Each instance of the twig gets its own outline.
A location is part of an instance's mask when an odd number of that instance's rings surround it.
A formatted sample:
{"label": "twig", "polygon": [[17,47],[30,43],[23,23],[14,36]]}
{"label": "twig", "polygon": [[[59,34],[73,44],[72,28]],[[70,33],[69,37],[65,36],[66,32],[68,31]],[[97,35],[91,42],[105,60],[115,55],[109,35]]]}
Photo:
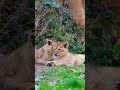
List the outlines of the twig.
{"label": "twig", "polygon": [[37,39],[41,34],[42,32],[43,34],[44,29],[45,31],[48,25],[48,24],[56,17],[52,18],[48,21],[43,29],[39,34],[38,32],[38,36],[34,39]]}
{"label": "twig", "polygon": [[12,21],[13,19],[14,21],[14,19],[17,15],[17,18],[20,13],[24,8],[25,7],[28,0],[25,0],[19,8],[15,13],[13,16],[12,14],[12,16],[8,21],[6,25],[2,27],[1,31],[0,29],[0,34],[3,32]]}
{"label": "twig", "polygon": [[87,32],[86,35],[90,32],[95,23],[98,19],[100,17],[100,13],[96,18],[92,23],[92,24],[87,27],[90,28]]}

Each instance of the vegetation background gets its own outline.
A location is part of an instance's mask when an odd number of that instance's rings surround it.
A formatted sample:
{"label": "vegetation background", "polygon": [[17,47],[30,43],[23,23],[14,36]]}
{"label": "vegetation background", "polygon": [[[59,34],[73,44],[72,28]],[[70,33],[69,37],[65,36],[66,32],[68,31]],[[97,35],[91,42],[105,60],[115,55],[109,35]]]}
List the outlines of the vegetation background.
{"label": "vegetation background", "polygon": [[[44,39],[50,39],[56,41],[65,41],[69,42],[69,48],[70,52],[75,53],[79,53],[77,54],[84,53],[85,53],[85,44],[84,37],[85,35],[83,31],[81,31],[79,24],[76,22],[71,14],[69,9],[67,8],[67,4],[62,4],[62,2],[56,2],[53,0],[41,0],[41,2],[41,4],[38,2],[39,3],[36,3],[36,24],[35,37],[36,37],[35,40],[36,43],[35,44],[36,48],[38,48],[42,46],[46,43],[46,40]],[[37,7],[37,4],[41,6],[39,7]],[[40,5],[43,4],[43,5],[44,6]]]}
{"label": "vegetation background", "polygon": [[[119,20],[114,10],[109,6],[107,1],[105,0],[86,0],[86,37],[85,35],[86,41],[86,48],[85,46],[86,52],[85,50],[86,56],[86,63],[91,64],[97,66],[95,65],[102,66],[120,66],[120,31]],[[110,39],[114,34],[112,33],[117,33],[116,35],[116,39],[117,41],[114,45],[110,42],[114,42],[116,40]],[[113,31],[109,30],[111,29],[115,29]]]}
{"label": "vegetation background", "polygon": [[21,46],[26,42],[28,37],[28,33],[26,32],[31,31],[33,30],[34,32],[34,16],[35,12],[34,7],[34,2],[31,0],[30,1],[26,0],[1,0],[0,3],[0,53],[7,54],[9,54]]}

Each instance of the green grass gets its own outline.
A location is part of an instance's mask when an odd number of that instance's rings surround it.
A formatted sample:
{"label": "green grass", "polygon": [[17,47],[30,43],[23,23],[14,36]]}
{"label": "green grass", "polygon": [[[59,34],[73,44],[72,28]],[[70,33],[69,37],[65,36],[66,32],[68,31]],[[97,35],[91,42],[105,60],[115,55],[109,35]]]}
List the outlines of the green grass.
{"label": "green grass", "polygon": [[[45,83],[45,81],[41,81],[39,84],[39,86],[40,86],[38,90],[84,90],[85,86],[85,79],[83,78],[78,78],[85,72],[85,68],[83,67],[76,67],[72,68],[64,67],[55,67],[49,71],[45,77],[46,81]],[[51,86],[49,84],[50,80],[51,82],[55,82],[55,85]]]}

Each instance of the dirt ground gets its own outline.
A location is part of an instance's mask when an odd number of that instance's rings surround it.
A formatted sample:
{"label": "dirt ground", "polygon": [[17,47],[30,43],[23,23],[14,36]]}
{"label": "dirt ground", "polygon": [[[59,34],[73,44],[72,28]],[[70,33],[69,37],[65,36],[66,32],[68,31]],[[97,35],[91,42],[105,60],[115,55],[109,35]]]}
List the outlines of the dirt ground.
{"label": "dirt ground", "polygon": [[35,64],[35,69],[36,71],[34,72],[39,73],[37,72],[41,73],[46,72],[52,68],[52,67],[40,65],[41,64]]}
{"label": "dirt ground", "polygon": [[37,84],[41,81],[45,79],[45,77],[43,76],[47,75],[48,71],[54,67],[45,66],[38,64],[36,64],[35,67],[35,83]]}

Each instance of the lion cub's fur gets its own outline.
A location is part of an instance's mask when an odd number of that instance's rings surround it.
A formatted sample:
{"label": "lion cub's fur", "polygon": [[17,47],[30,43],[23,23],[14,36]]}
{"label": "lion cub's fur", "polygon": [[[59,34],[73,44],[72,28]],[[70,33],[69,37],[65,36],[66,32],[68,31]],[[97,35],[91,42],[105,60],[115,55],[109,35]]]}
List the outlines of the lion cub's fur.
{"label": "lion cub's fur", "polygon": [[83,65],[85,60],[85,56],[80,54],[75,54],[75,55],[69,52],[68,49],[68,43],[66,42],[62,43],[64,42],[56,42],[49,40],[48,40],[46,45],[45,45],[39,49],[36,49],[36,54],[35,58],[36,56],[35,60],[36,58],[36,63],[41,63],[39,64],[47,65],[51,63],[56,66],[67,66],[71,67],[76,66]]}
{"label": "lion cub's fur", "polygon": [[35,49],[35,62],[38,63],[45,65],[47,65],[48,64],[51,59],[52,61],[52,48],[51,43],[48,39],[47,43],[48,44],[46,44],[42,47],[39,49]]}

